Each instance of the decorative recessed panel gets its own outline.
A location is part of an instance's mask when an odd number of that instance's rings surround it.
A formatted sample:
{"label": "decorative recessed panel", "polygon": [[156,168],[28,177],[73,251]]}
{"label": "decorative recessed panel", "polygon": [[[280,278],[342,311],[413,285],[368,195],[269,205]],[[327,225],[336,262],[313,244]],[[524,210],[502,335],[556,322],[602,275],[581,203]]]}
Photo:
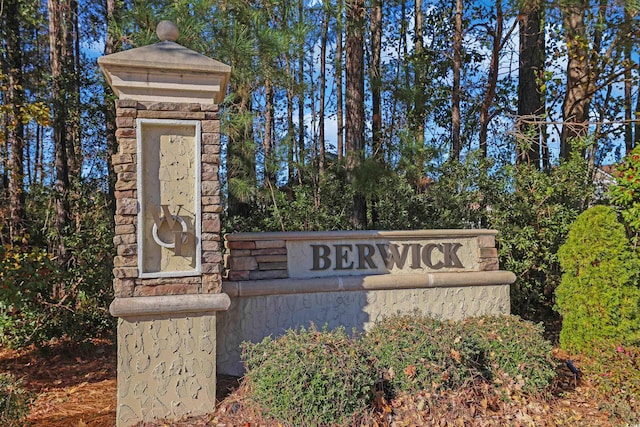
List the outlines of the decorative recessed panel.
{"label": "decorative recessed panel", "polygon": [[200,274],[200,135],[200,125],[199,121],[137,119],[138,161],[138,198],[140,209],[138,220],[138,250],[140,277],[180,277]]}

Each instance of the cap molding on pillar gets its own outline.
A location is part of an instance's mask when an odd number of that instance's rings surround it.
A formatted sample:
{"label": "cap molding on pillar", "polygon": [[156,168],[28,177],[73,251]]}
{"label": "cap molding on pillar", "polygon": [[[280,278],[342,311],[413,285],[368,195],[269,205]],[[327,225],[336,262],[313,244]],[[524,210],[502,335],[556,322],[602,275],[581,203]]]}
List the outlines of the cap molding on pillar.
{"label": "cap molding on pillar", "polygon": [[161,41],[155,44],[127,50],[98,58],[98,63],[109,84],[120,99],[130,99],[145,102],[170,102],[212,104],[218,104],[223,102],[231,71],[230,66],[200,54],[173,41],[178,37],[176,25],[160,22],[158,26],[158,34]]}

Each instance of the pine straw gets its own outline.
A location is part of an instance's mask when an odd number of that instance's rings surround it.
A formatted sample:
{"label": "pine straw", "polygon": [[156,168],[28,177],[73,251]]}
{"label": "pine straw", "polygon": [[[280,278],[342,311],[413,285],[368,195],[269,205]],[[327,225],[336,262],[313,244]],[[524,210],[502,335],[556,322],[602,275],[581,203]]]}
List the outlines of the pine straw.
{"label": "pine straw", "polygon": [[[521,393],[519,385],[507,379],[493,383],[477,382],[455,391],[429,390],[413,395],[403,395],[387,401],[381,393],[368,413],[353,422],[353,426],[381,427],[420,426],[602,426],[622,425],[598,406],[603,401],[588,377],[578,382],[561,362],[567,357],[556,350],[554,354],[559,360],[558,376],[550,392],[543,396],[528,396]],[[35,349],[19,352],[0,348],[0,372],[7,371],[24,380],[24,385],[38,395],[29,417],[29,426],[74,427],[94,426],[102,427],[115,425],[116,389],[116,354],[114,346],[108,342],[96,342],[88,349],[71,348],[62,343],[55,344],[46,355]],[[200,426],[239,427],[280,426],[277,422],[263,418],[260,412],[248,399],[248,385],[235,378],[218,376],[219,402],[213,413],[199,417],[186,417],[180,420],[161,420],[151,423],[139,423],[143,427],[162,426],[196,427]]]}
{"label": "pine straw", "polygon": [[53,342],[45,349],[29,348],[19,351],[0,348],[0,372],[10,372],[17,378],[21,378],[24,386],[37,396],[28,417],[29,426],[80,427],[87,425],[99,427],[115,425],[116,391],[116,355],[115,346],[108,340],[96,340],[77,345],[62,340]]}
{"label": "pine straw", "polygon": [[116,379],[111,379],[94,383],[84,382],[77,385],[45,391],[38,396],[29,415],[28,420],[32,426],[46,426],[55,427],[82,426],[109,427],[115,425],[116,391]]}

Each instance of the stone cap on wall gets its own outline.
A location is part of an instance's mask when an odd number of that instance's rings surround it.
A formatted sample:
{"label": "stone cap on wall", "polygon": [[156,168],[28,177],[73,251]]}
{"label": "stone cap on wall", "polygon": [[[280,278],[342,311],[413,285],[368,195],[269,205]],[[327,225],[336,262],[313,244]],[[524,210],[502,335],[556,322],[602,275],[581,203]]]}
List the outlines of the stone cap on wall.
{"label": "stone cap on wall", "polygon": [[331,240],[349,238],[420,238],[466,237],[485,236],[497,236],[498,230],[482,229],[426,229],[424,230],[344,230],[326,231],[274,232],[249,232],[235,233],[224,235],[227,241],[282,240]]}
{"label": "stone cap on wall", "polygon": [[223,292],[231,297],[245,297],[324,292],[357,291],[370,291],[431,288],[503,285],[512,284],[516,278],[514,273],[507,271],[476,271],[478,272],[455,273],[435,273],[408,275],[395,275],[343,276],[320,278],[241,281],[223,281]]}
{"label": "stone cap on wall", "polygon": [[173,316],[183,314],[204,314],[227,310],[230,305],[230,299],[228,295],[223,293],[216,294],[195,294],[181,295],[117,298],[112,302],[109,309],[112,316],[126,318],[130,317],[163,316]]}

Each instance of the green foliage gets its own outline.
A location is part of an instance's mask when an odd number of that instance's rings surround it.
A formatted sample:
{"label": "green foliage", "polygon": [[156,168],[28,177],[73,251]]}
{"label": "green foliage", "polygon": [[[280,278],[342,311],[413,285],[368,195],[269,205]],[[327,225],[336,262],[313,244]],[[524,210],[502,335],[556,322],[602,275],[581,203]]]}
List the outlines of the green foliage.
{"label": "green foliage", "polygon": [[514,272],[517,278],[511,289],[512,313],[531,319],[541,319],[550,312],[553,302],[553,294],[561,278],[561,270],[557,255],[558,250],[565,240],[570,227],[575,219],[584,209],[593,192],[587,161],[575,155],[571,160],[563,163],[549,171],[539,171],[526,165],[507,167],[506,189],[495,202],[489,215],[490,227],[499,230],[497,241],[501,269]]}
{"label": "green foliage", "polygon": [[29,412],[32,399],[32,394],[22,388],[21,382],[15,379],[12,375],[0,373],[0,425],[7,427],[16,427],[23,426],[25,419]]}
{"label": "green foliage", "polygon": [[563,319],[560,341],[562,347],[570,351],[577,351],[589,354],[601,347],[624,344],[636,344],[640,342],[640,289],[638,285],[640,262],[638,255],[631,247],[622,224],[618,220],[615,212],[611,207],[596,206],[589,209],[579,216],[571,228],[566,242],[560,249],[558,255],[564,272],[561,283],[556,290],[556,306]]}
{"label": "green foliage", "polygon": [[392,394],[403,392],[415,393],[421,390],[441,387],[448,389],[456,388],[472,378],[475,373],[479,372],[482,357],[478,340],[474,336],[465,335],[456,322],[450,321],[442,321],[418,315],[395,315],[377,322],[367,334],[365,340],[365,346],[371,354],[376,371],[380,372],[385,384]]}
{"label": "green foliage", "polygon": [[429,228],[429,225],[433,219],[433,201],[425,192],[417,192],[408,180],[405,174],[388,177],[384,177],[378,184],[383,190],[385,194],[377,199],[372,208],[376,210],[377,220],[375,225],[377,229],[388,230],[417,229]]}
{"label": "green foliage", "polygon": [[114,321],[107,311],[111,295],[113,248],[112,244],[113,228],[105,193],[96,188],[97,183],[85,183],[69,195],[75,217],[68,229],[63,231],[63,239],[68,255],[63,264],[53,253],[53,248],[44,249],[48,242],[57,240],[57,230],[51,229],[47,219],[52,217],[51,190],[34,186],[28,197],[27,209],[30,220],[29,241],[33,246],[0,247],[0,344],[16,347],[32,344],[41,345],[51,339],[64,336],[79,341],[86,338],[109,334],[113,331]]}
{"label": "green foliage", "polygon": [[556,375],[555,364],[551,355],[552,345],[543,338],[544,329],[542,324],[536,324],[523,320],[516,316],[487,316],[483,317],[466,319],[462,323],[466,335],[475,337],[478,341],[484,355],[485,369],[491,378],[500,378],[503,372],[522,386],[524,392],[537,392],[545,389]]}
{"label": "green foliage", "polygon": [[[386,230],[488,227],[498,229],[498,245],[501,268],[516,273],[517,281],[511,288],[512,312],[526,318],[540,320],[552,312],[554,291],[561,279],[561,271],[556,253],[566,238],[570,225],[585,207],[594,193],[587,162],[578,155],[548,171],[539,171],[526,165],[500,167],[476,153],[469,153],[462,161],[423,166],[421,170],[429,173],[419,182],[420,174],[414,170],[401,170],[407,165],[399,164],[392,170],[374,173],[370,164],[361,172],[376,184],[368,189],[370,201],[369,219],[371,227]],[[225,231],[281,231],[350,229],[349,217],[352,191],[344,182],[340,163],[335,163],[327,169],[317,188],[308,183],[261,189],[248,217],[227,217],[224,221]]]}
{"label": "green foliage", "polygon": [[[15,121],[19,120],[24,126],[33,121],[39,125],[45,126],[49,126],[49,118],[50,114],[49,107],[43,102],[34,102],[17,105],[5,101],[6,96],[5,93],[9,91],[9,87],[10,81],[8,76],[0,72],[0,98],[3,102],[0,105],[0,122],[6,122],[7,130],[16,128],[17,123],[10,123],[6,118],[12,112],[15,116]],[[6,133],[0,130],[0,146],[6,145]],[[23,89],[19,85],[16,89]]]}
{"label": "green foliage", "polygon": [[638,236],[640,232],[640,146],[638,146],[625,156],[624,160],[615,166],[616,184],[610,187],[609,197],[612,204],[620,208],[621,215],[625,223],[629,228],[637,243]]}
{"label": "green foliage", "polygon": [[438,168],[434,171],[435,181],[427,187],[426,193],[432,200],[432,204],[435,209],[431,214],[431,228],[447,229],[452,228],[478,228],[487,226],[488,207],[496,205],[502,196],[508,178],[500,168],[495,168],[493,160],[484,158],[480,151],[468,152],[466,156],[461,162],[448,162]]}
{"label": "green foliage", "polygon": [[257,344],[243,343],[243,359],[246,365],[250,396],[266,414],[287,425],[345,425],[359,413],[363,413],[372,402],[374,387],[390,396],[405,393],[418,393],[423,390],[450,390],[475,381],[504,381],[508,379],[525,393],[544,391],[555,375],[555,365],[550,355],[551,345],[542,338],[542,327],[512,316],[486,317],[461,321],[442,321],[418,314],[410,315],[398,315],[379,320],[365,336],[348,337],[342,328],[332,331],[302,328],[298,331],[289,330],[285,335],[275,340],[269,337]]}
{"label": "green foliage", "polygon": [[327,170],[317,190],[311,184],[305,183],[290,187],[278,188],[274,186],[261,188],[252,207],[251,216],[236,215],[224,217],[224,227],[226,232],[243,231],[301,231],[350,229],[349,216],[350,212],[349,201],[352,193],[348,188],[344,188],[338,174],[338,168],[335,166]]}
{"label": "green foliage", "polygon": [[55,314],[55,303],[49,298],[51,283],[58,283],[60,279],[56,264],[44,250],[36,249],[12,248],[8,246],[0,249],[0,344],[16,346],[22,346],[34,342],[39,342],[46,340],[51,319]]}
{"label": "green foliage", "polygon": [[332,331],[319,331],[313,326],[308,329],[302,328],[298,331],[289,331],[282,337],[277,340],[266,338],[258,344],[243,344],[243,356],[247,369],[246,378],[250,384],[252,397],[267,415],[291,426],[349,425],[353,415],[365,409],[370,399],[375,380],[365,352],[356,340],[351,339],[342,328]]}
{"label": "green foliage", "polygon": [[462,383],[483,377],[490,381],[507,375],[522,387],[523,392],[538,392],[544,390],[555,376],[555,365],[551,356],[551,344],[543,338],[543,328],[514,316],[489,316],[458,321],[442,321],[419,315],[396,315],[378,322],[366,336],[365,344],[374,362],[393,392],[406,392],[415,393],[423,389],[459,387]]}

